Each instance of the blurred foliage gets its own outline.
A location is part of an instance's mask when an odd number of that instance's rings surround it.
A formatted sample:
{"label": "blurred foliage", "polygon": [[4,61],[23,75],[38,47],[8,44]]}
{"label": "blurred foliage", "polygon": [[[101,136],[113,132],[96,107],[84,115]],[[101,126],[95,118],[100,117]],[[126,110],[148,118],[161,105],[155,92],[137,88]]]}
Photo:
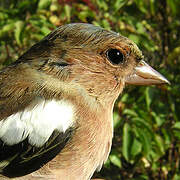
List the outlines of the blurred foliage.
{"label": "blurred foliage", "polygon": [[112,151],[108,160],[101,172],[95,175],[98,177],[103,177],[110,180],[126,179],[139,180],[155,179],[162,180],[176,180],[180,179],[180,105],[180,21],[180,0],[82,0],[78,1],[74,0],[7,0],[0,0],[0,63],[2,67],[10,63],[15,60],[33,44],[41,39],[56,27],[66,23],[79,22],[91,23],[118,32],[131,39],[140,47],[149,63],[170,80],[172,86],[132,87],[130,86],[125,89],[123,94],[116,103],[114,114],[114,122],[115,132]]}

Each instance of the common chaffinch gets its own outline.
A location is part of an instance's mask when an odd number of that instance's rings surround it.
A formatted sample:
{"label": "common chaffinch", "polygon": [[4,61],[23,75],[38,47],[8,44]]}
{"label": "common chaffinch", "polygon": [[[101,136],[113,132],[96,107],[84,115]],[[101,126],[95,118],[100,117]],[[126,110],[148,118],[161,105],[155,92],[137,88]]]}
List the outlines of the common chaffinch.
{"label": "common chaffinch", "polygon": [[90,179],[95,171],[99,171],[104,163],[107,159],[111,148],[113,133],[113,121],[112,116],[114,103],[126,84],[136,84],[141,85],[169,83],[165,78],[143,61],[143,55],[136,45],[130,40],[114,32],[89,24],[76,23],[62,26],[53,31],[38,43],[33,46],[16,61],[0,71],[0,167],[1,179],[5,179],[17,177],[21,180],[44,179],[71,180],[86,180]]}

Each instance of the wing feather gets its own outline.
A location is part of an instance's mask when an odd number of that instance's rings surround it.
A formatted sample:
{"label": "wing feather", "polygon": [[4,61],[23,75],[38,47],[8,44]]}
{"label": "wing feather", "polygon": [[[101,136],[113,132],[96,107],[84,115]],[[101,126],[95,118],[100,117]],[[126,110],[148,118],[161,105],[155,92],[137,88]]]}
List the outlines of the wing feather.
{"label": "wing feather", "polygon": [[30,145],[27,138],[22,142],[18,144],[11,146],[5,145],[1,140],[0,143],[0,171],[4,176],[11,177],[16,177],[25,175],[37,170],[40,168],[49,161],[53,159],[56,155],[60,153],[60,152],[68,142],[71,139],[73,131],[73,128],[70,128],[64,133],[55,130],[47,142],[41,147],[37,147]]}

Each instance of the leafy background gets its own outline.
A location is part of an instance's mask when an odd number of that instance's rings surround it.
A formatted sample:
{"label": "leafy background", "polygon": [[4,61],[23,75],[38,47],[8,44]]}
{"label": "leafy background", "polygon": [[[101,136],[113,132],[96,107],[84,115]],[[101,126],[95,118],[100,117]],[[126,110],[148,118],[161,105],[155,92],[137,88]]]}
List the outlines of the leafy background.
{"label": "leafy background", "polygon": [[101,172],[94,175],[97,177],[103,177],[110,180],[130,179],[135,180],[142,180],[153,179],[164,180],[168,179],[176,180],[180,179],[180,105],[180,22],[180,0],[78,0],[11,0],[0,0],[0,68],[4,67],[16,59],[25,52],[28,48],[41,39],[56,27],[66,23],[79,22],[91,23],[120,33],[125,36],[133,40],[142,50],[149,64],[150,64],[170,80],[171,86],[166,85],[162,86],[140,87],[128,86],[119,98],[116,103],[114,111],[114,123],[115,131],[112,150],[108,160]]}

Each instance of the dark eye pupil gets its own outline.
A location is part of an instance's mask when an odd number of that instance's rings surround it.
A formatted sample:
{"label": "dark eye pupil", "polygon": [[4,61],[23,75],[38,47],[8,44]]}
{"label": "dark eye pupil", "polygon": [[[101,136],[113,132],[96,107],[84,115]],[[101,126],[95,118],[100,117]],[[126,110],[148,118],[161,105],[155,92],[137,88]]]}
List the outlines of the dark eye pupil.
{"label": "dark eye pupil", "polygon": [[122,53],[121,54],[120,50],[114,49],[109,49],[107,52],[107,58],[114,64],[119,65],[117,64],[122,64],[124,61],[124,57]]}

